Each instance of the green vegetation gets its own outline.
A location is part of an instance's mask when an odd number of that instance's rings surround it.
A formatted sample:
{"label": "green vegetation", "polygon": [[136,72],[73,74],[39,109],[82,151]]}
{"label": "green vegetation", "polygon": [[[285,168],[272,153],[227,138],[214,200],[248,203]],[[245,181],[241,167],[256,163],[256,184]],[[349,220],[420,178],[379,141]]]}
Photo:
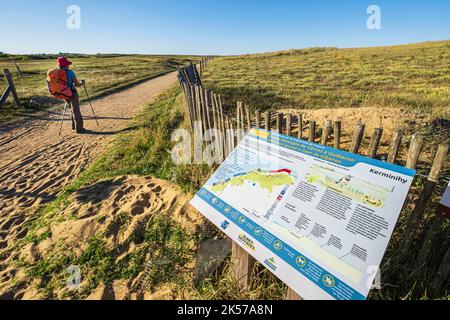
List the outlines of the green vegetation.
{"label": "green vegetation", "polygon": [[272,192],[274,186],[277,186],[289,184],[293,184],[294,180],[289,174],[283,173],[274,174],[256,171],[250,172],[244,175],[235,177],[230,180],[226,183],[217,185],[212,187],[212,190],[216,192],[221,192],[225,189],[227,185],[238,186],[242,186],[245,181],[249,181],[254,182],[259,184],[260,188],[266,189],[270,192]]}
{"label": "green vegetation", "polygon": [[[85,79],[92,98],[102,96],[173,70],[180,66],[187,64],[191,60],[195,63],[199,57],[189,56],[155,56],[133,55],[71,55],[66,55],[73,63],[72,69],[76,72],[78,79]],[[28,109],[20,110],[12,108],[12,101],[0,109],[0,121],[8,120],[18,115],[25,115],[38,109],[47,108],[55,104],[61,104],[58,100],[51,98],[48,94],[47,87],[45,82],[48,69],[55,68],[57,55],[34,55],[30,56],[18,56],[14,57],[22,72],[24,77],[19,76],[13,63],[12,57],[0,58],[0,69],[8,68],[13,75],[15,86],[22,104]],[[7,84],[3,72],[0,76],[0,89],[2,93]]]}
{"label": "green vegetation", "polygon": [[[217,58],[210,63],[205,76],[206,86],[225,96],[225,101],[242,100],[253,108],[268,109],[286,107],[304,108],[382,106],[428,110],[440,117],[448,117],[450,41],[385,48],[353,49],[317,48],[306,50],[296,50],[249,56]],[[198,289],[191,285],[192,274],[186,273],[184,267],[195,260],[195,250],[200,241],[219,236],[219,231],[207,223],[193,232],[187,230],[167,215],[155,216],[136,229],[121,246],[141,245],[138,250],[119,256],[120,248],[107,242],[105,234],[98,234],[91,238],[82,250],[78,251],[63,242],[54,243],[49,253],[35,262],[17,261],[26,271],[28,276],[39,280],[37,287],[48,298],[61,297],[57,290],[64,290],[68,264],[80,264],[85,281],[80,292],[64,292],[63,298],[85,298],[101,284],[110,285],[115,281],[136,279],[144,272],[146,285],[155,286],[173,283],[193,297],[205,299],[283,299],[287,287],[259,263],[254,268],[251,289],[242,293],[238,290],[229,259],[225,260],[215,274],[203,282]],[[85,186],[122,175],[135,174],[143,176],[151,175],[180,185],[185,192],[195,192],[214,171],[214,167],[191,165],[174,166],[169,152],[172,148],[171,135],[174,129],[188,126],[181,91],[176,85],[146,107],[126,133],[118,137],[109,150],[75,181],[53,202],[42,210],[28,225],[29,233],[16,248],[20,250],[31,243],[38,244],[51,237],[51,227],[66,220],[78,218],[59,214],[70,204],[70,195]],[[372,291],[370,299],[415,299],[448,298],[449,278],[438,293],[428,287],[436,273],[440,259],[448,248],[449,222],[444,223],[433,248],[426,265],[413,271],[414,262],[412,257],[397,257],[411,207],[407,207],[402,214],[385,257],[382,268],[383,289]],[[126,70],[125,66],[136,65],[134,76],[127,79],[132,82],[148,76],[140,73],[140,69],[149,70],[151,63],[149,56],[145,69],[138,62],[114,56],[106,59],[119,70]],[[125,231],[130,221],[130,213],[120,211],[113,218],[112,224]],[[429,226],[434,216],[435,202],[427,208],[423,228]],[[83,74],[82,62],[91,59],[91,64],[96,58],[77,57],[74,61],[79,75]],[[123,76],[128,77],[132,72],[125,72],[116,79],[110,78],[110,86],[122,85]],[[86,65],[86,70],[102,78],[105,66],[90,70]],[[419,177],[414,188],[423,185],[424,179]],[[25,60],[40,65],[43,60]],[[98,86],[98,94],[109,88]],[[131,56],[135,59],[145,59],[140,56]],[[0,251],[0,257],[7,253]],[[165,70],[157,69],[156,74]]]}
{"label": "green vegetation", "polygon": [[318,48],[284,51],[273,53],[216,58],[210,62],[204,76],[204,85],[225,97],[225,101],[242,101],[252,108],[262,110],[288,108],[306,109],[327,108],[385,107],[406,108],[433,114],[438,117],[450,118],[449,104],[450,98],[450,41],[440,41],[400,46],[350,49]]}
{"label": "green vegetation", "polygon": [[78,179],[72,186],[67,189],[69,193],[78,189],[81,185],[85,185],[102,179],[125,175],[137,174],[143,176],[151,175],[179,185],[187,192],[194,192],[199,189],[206,178],[213,170],[206,165],[200,166],[188,165],[174,166],[170,152],[173,146],[171,135],[175,129],[187,126],[183,112],[184,104],[184,99],[179,88],[175,86],[163,94],[154,102],[148,105],[142,113],[136,116],[134,124],[130,127],[131,131],[117,138],[113,146],[85,172]]}
{"label": "green vegetation", "polygon": [[[120,246],[108,244],[105,240],[108,236],[103,233],[95,235],[87,243],[87,247],[80,250],[81,243],[74,246],[61,241],[51,244],[51,250],[35,262],[16,260],[17,266],[23,268],[29,277],[38,280],[37,287],[44,298],[85,298],[95,290],[100,284],[109,285],[116,280],[125,280],[134,279],[144,271],[145,277],[141,285],[156,286],[167,283],[186,287],[191,275],[183,271],[186,264],[195,260],[195,253],[191,247],[204,237],[206,233],[195,234],[186,230],[167,215],[156,215],[135,230]],[[176,86],[161,95],[158,99],[146,106],[144,111],[137,116],[129,131],[118,138],[108,151],[75,181],[54,201],[40,210],[32,220],[28,222],[28,234],[15,248],[18,252],[31,243],[37,245],[52,237],[51,228],[69,220],[77,220],[76,216],[65,215],[61,213],[71,204],[70,195],[84,186],[125,174],[149,175],[174,182],[184,187],[185,191],[193,191],[200,186],[213,169],[206,166],[185,166],[173,167],[170,152],[172,145],[170,140],[173,130],[184,125],[183,108],[183,99],[180,88]],[[67,276],[66,268],[70,265],[78,265],[82,267],[83,285],[80,291],[65,291]],[[130,219],[129,213],[120,211],[112,218],[112,224],[118,227],[120,232],[127,229]],[[125,247],[139,244],[138,250],[119,257],[119,247]],[[105,216],[98,216],[99,223],[103,223]],[[7,253],[0,250],[0,255]],[[199,178],[192,179],[193,175]]]}

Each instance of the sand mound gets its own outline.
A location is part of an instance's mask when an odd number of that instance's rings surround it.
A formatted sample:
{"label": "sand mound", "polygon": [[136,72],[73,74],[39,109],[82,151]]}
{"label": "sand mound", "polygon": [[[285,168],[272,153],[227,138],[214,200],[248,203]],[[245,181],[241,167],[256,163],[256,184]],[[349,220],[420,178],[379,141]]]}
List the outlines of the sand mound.
{"label": "sand mound", "polygon": [[[31,278],[25,271],[35,266],[49,257],[54,261],[60,259],[54,253],[63,248],[61,255],[69,251],[74,258],[79,257],[88,250],[90,241],[97,236],[103,240],[111,254],[112,264],[118,264],[121,259],[146,247],[142,240],[137,240],[143,235],[151,220],[163,216],[168,217],[189,233],[194,233],[204,221],[200,214],[188,205],[191,196],[184,195],[179,188],[165,181],[149,177],[123,176],[112,180],[104,181],[82,188],[70,196],[68,203],[61,212],[52,218],[49,237],[38,243],[31,243],[22,248],[18,261],[25,261],[26,267],[22,268],[13,263],[7,264],[8,268],[0,272],[0,278],[3,283],[0,288],[0,298],[18,299],[22,298],[29,299],[42,298],[42,279]],[[171,299],[180,298],[180,293],[171,291],[171,287],[143,289],[141,285],[146,275],[144,270],[136,278],[125,280],[120,279],[108,284],[99,283],[97,287],[92,289],[88,299],[121,299],[162,298]],[[62,286],[52,293],[54,298],[65,298],[69,290]],[[187,264],[185,267],[187,272],[195,266]],[[190,249],[195,253],[196,247],[192,242]],[[81,288],[85,284],[82,279]]]}

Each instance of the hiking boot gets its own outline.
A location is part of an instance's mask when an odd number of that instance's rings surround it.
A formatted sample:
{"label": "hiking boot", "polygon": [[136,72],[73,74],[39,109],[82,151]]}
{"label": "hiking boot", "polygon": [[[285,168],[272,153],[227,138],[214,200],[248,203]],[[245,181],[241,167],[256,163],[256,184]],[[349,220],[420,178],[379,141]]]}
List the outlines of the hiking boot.
{"label": "hiking boot", "polygon": [[83,128],[83,129],[76,130],[77,135],[78,134],[82,134],[86,132],[86,129]]}

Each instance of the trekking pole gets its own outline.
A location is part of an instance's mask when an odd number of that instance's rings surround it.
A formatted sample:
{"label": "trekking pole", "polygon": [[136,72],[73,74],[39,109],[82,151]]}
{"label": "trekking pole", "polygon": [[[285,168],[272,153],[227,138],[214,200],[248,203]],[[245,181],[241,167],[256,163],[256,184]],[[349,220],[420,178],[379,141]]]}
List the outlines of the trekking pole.
{"label": "trekking pole", "polygon": [[99,125],[97,118],[95,114],[94,109],[92,105],[91,100],[90,98],[84,82],[83,80],[83,87],[84,89],[89,103],[95,120],[97,124],[98,127]]}
{"label": "trekking pole", "polygon": [[64,121],[65,117],[65,115],[68,104],[66,101],[65,103],[62,116],[60,128],[59,132],[59,136],[61,135]]}

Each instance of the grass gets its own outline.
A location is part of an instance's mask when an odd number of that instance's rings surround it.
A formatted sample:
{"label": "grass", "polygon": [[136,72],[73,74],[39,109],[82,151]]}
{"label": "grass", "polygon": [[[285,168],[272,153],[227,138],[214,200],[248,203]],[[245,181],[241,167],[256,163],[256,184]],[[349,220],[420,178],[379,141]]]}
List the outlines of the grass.
{"label": "grass", "polygon": [[215,58],[210,63],[204,75],[204,85],[225,97],[225,101],[242,101],[254,109],[266,110],[287,108],[306,109],[335,108],[380,107],[406,108],[433,114],[437,117],[450,118],[450,41],[441,41],[389,47],[361,48],[352,49],[318,48],[283,51],[274,53]]}
{"label": "grass", "polygon": [[[200,58],[193,56],[162,56],[140,55],[67,55],[73,63],[72,69],[76,72],[78,79],[85,79],[91,98],[99,97],[174,70],[179,66],[186,65],[191,59],[194,63]],[[55,104],[61,104],[58,100],[51,98],[48,94],[45,81],[47,70],[55,67],[57,56],[45,55],[33,55],[29,56],[14,56],[24,76],[20,77],[10,57],[0,58],[0,69],[8,68],[13,75],[15,86],[20,100],[26,109],[22,110],[14,108],[10,97],[7,103],[0,111],[0,121],[10,120],[19,115],[26,115],[37,110],[48,108]],[[7,85],[5,77],[1,73],[0,78],[0,90],[3,92]],[[84,93],[80,96],[84,99]]]}
{"label": "grass", "polygon": [[[66,293],[68,298],[82,298],[87,296],[100,284],[108,284],[121,279],[133,279],[143,271],[145,275],[145,285],[152,287],[165,284],[178,285],[189,292],[189,296],[204,299],[282,299],[286,291],[286,286],[261,265],[257,264],[253,272],[252,282],[249,290],[240,293],[233,274],[232,263],[228,258],[215,274],[205,280],[198,288],[194,288],[189,281],[190,276],[183,272],[183,265],[195,259],[195,254],[182,245],[192,240],[197,245],[204,239],[208,239],[217,235],[218,231],[208,224],[209,232],[202,229],[190,234],[168,217],[163,216],[146,224],[139,234],[131,235],[128,241],[146,244],[142,250],[123,257],[119,264],[110,259],[116,248],[107,247],[100,235],[90,240],[88,248],[78,257],[71,255],[72,250],[56,244],[51,256],[45,257],[36,265],[29,268],[30,275],[43,279],[41,286],[47,297],[52,297],[52,293],[57,288],[65,285],[67,263],[74,261],[83,266],[83,273],[87,278],[86,284],[79,293]],[[173,182],[183,187],[186,192],[195,192],[215,169],[207,166],[173,166],[169,152],[172,146],[170,141],[171,133],[175,128],[187,126],[183,111],[183,99],[177,86],[162,94],[157,100],[146,107],[143,113],[137,116],[132,130],[119,137],[109,150],[73,183],[57,200],[47,207],[40,218],[35,221],[26,240],[39,242],[49,236],[49,226],[62,220],[58,214],[68,203],[69,195],[84,186],[105,179],[128,174],[150,175]],[[414,277],[408,278],[414,261],[410,259],[394,264],[388,263],[397,256],[410,208],[403,212],[387,252],[382,269],[383,290],[373,290],[369,299],[423,299],[444,298],[448,296],[448,285],[444,285],[440,292],[429,292],[428,284],[434,276],[439,258],[448,247],[444,245],[430,255],[429,264]],[[128,220],[128,213],[120,212],[115,218],[115,222],[124,227]],[[441,235],[435,240],[439,243],[447,244],[448,224],[445,224]],[[426,212],[431,219],[433,211],[433,205]]]}
{"label": "grass", "polygon": [[[404,108],[422,108],[427,105],[437,116],[445,116],[441,109],[446,107],[445,98],[448,94],[448,78],[441,74],[448,69],[448,42],[393,47],[388,50],[376,48],[339,50],[332,48],[282,52],[252,56],[217,58],[210,63],[205,78],[206,85],[225,96],[225,101],[239,99],[254,107],[271,109],[289,106],[303,107],[354,107],[396,101],[389,106]],[[39,288],[49,298],[55,297],[54,292],[65,285],[67,263],[75,262],[83,266],[87,281],[79,293],[65,292],[67,298],[85,298],[100,284],[110,284],[116,280],[131,279],[144,272],[146,285],[155,286],[172,283],[190,292],[190,296],[205,299],[283,299],[287,287],[258,263],[254,270],[250,289],[244,292],[238,290],[232,270],[232,261],[226,260],[213,276],[205,280],[199,288],[193,288],[182,267],[195,259],[195,254],[184,245],[189,242],[197,243],[217,235],[218,231],[209,224],[194,233],[186,231],[169,217],[163,216],[151,220],[127,240],[131,243],[144,243],[142,249],[123,257],[115,264],[111,258],[118,249],[107,245],[102,233],[90,239],[86,248],[78,255],[61,243],[54,244],[54,250],[34,264],[22,262],[30,277],[40,278]],[[173,145],[170,140],[173,129],[187,126],[184,110],[184,102],[179,88],[175,86],[146,107],[131,126],[131,130],[119,137],[109,150],[63,192],[58,199],[42,210],[29,227],[29,233],[19,248],[28,243],[38,243],[51,236],[50,227],[64,219],[58,213],[70,203],[69,196],[83,186],[114,177],[128,174],[151,175],[180,185],[185,192],[195,192],[214,171],[213,167],[189,165],[174,166],[169,153]],[[435,273],[440,259],[448,246],[449,222],[444,223],[425,267],[411,277],[413,256],[395,263],[411,207],[407,207],[402,214],[383,262],[382,273],[383,289],[372,291],[370,299],[449,299],[449,278],[439,292],[431,292],[428,286]],[[431,97],[425,89],[427,74],[434,74],[428,78],[441,92]],[[128,212],[119,212],[113,222],[126,229]],[[424,228],[432,221],[435,205],[435,201],[426,210]],[[395,86],[382,80],[389,75],[394,77]],[[427,63],[431,65],[425,73],[419,72]],[[355,104],[348,104],[347,98],[354,97]],[[423,179],[419,178],[415,186],[423,185]],[[383,69],[376,67],[380,64],[388,66]],[[409,99],[399,99],[404,94]],[[356,84],[365,81],[365,86]],[[333,64],[334,57],[339,59]]]}
{"label": "grass", "polygon": [[[124,280],[135,279],[143,271],[145,278],[141,286],[154,287],[168,283],[187,288],[189,280],[184,269],[186,264],[195,260],[195,254],[191,250],[192,243],[198,243],[206,235],[188,232],[169,216],[160,215],[154,217],[139,228],[127,238],[126,245],[140,245],[139,249],[116,260],[119,249],[106,243],[104,234],[98,234],[89,240],[81,252],[79,247],[68,246],[64,241],[53,243],[49,253],[39,258],[36,262],[16,261],[18,267],[23,268],[30,279],[38,280],[37,288],[44,298],[50,299],[59,298],[79,299],[88,297],[100,284],[110,285],[116,280]],[[118,176],[132,174],[144,176],[149,175],[174,182],[182,186],[185,191],[194,191],[213,170],[206,166],[173,166],[170,152],[172,145],[170,139],[173,130],[184,125],[183,109],[184,107],[180,89],[176,86],[161,95],[158,99],[146,106],[143,112],[136,117],[134,123],[130,124],[131,130],[119,137],[115,143],[86,171],[60,194],[57,199],[41,209],[33,220],[28,222],[28,235],[14,248],[19,251],[29,244],[38,244],[52,236],[51,227],[75,217],[60,214],[70,203],[70,195],[84,186],[103,180]],[[65,291],[67,275],[66,268],[70,265],[80,265],[84,283],[80,291]],[[119,226],[119,230],[125,230],[129,221],[129,212],[118,212],[112,223]],[[198,182],[190,178],[194,175],[199,177]]]}

